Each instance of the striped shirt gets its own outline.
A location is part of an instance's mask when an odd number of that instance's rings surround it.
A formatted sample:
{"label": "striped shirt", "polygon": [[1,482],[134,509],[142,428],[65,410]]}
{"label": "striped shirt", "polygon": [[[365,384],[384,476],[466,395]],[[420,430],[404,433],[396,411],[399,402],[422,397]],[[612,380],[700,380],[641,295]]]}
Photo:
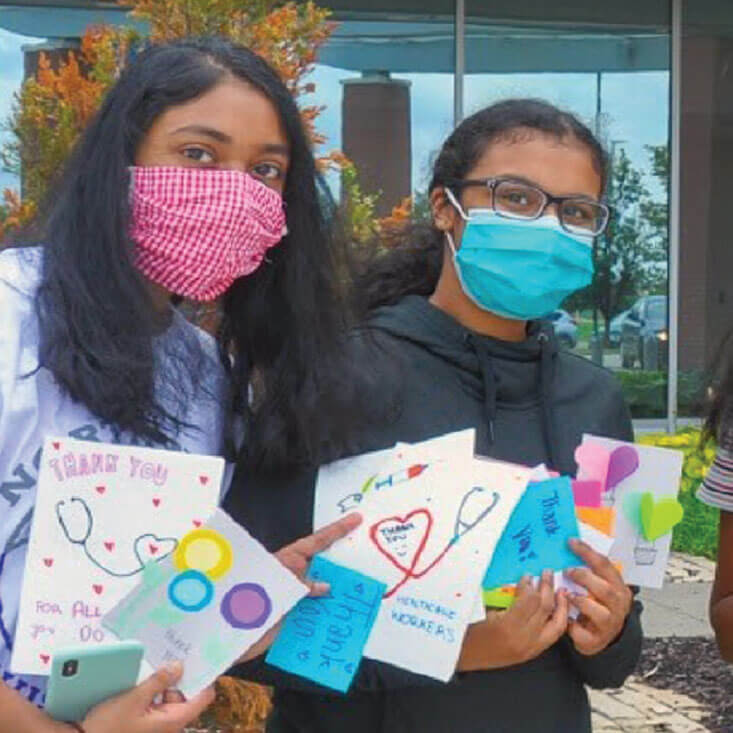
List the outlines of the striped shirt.
{"label": "striped shirt", "polygon": [[[720,430],[719,439],[719,446],[713,463],[697,493],[697,498],[705,504],[733,513],[733,425],[729,419],[724,419],[725,428]],[[731,418],[730,409],[724,418]]]}

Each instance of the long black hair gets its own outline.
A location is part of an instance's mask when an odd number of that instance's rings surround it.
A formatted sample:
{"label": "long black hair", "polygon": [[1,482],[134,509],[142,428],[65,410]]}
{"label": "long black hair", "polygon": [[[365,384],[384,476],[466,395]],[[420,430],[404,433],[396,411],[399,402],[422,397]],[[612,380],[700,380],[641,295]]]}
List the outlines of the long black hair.
{"label": "long black hair", "polygon": [[[134,265],[129,237],[128,167],[134,164],[136,151],[153,122],[169,108],[201,96],[230,74],[264,93],[277,110],[290,146],[290,164],[284,189],[288,234],[269,254],[270,264],[235,282],[223,298],[223,316],[219,341],[222,360],[231,374],[233,401],[249,418],[245,458],[256,465],[316,463],[337,452],[351,412],[336,406],[348,404],[358,387],[348,364],[341,363],[342,341],[347,319],[339,284],[343,274],[323,207],[330,202],[325,188],[318,189],[315,163],[295,102],[275,71],[255,53],[221,38],[201,38],[150,46],[137,54],[108,93],[100,109],[76,145],[41,229],[44,252],[43,276],[36,300],[40,324],[40,364],[50,370],[61,387],[103,420],[152,442],[166,442],[181,426],[180,418],[197,387],[187,381],[189,373],[206,371],[205,361],[179,346],[173,369],[156,376],[154,342],[161,325],[155,321],[148,287]],[[172,408],[161,400],[158,378],[165,380],[164,394],[177,402]],[[327,411],[330,420],[318,419]]]}
{"label": "long black hair", "polygon": [[[601,189],[605,188],[607,172],[607,156],[601,144],[588,127],[572,114],[542,100],[530,99],[509,99],[491,105],[466,118],[445,141],[435,161],[428,194],[437,188],[448,186],[450,181],[463,179],[477,163],[489,145],[497,140],[518,138],[524,134],[538,132],[563,141],[572,139],[587,147],[601,179]],[[442,231],[430,224],[417,224],[406,230],[401,241],[386,254],[374,258],[365,268],[359,280],[360,307],[366,311],[384,305],[392,304],[407,294],[429,295],[435,290],[442,268],[445,239]]]}
{"label": "long black hair", "polygon": [[701,436],[701,444],[705,444],[712,440],[725,440],[727,448],[733,436],[733,330],[730,330],[722,340],[709,365],[705,381],[706,389],[705,394],[700,396],[704,410],[705,420]]}

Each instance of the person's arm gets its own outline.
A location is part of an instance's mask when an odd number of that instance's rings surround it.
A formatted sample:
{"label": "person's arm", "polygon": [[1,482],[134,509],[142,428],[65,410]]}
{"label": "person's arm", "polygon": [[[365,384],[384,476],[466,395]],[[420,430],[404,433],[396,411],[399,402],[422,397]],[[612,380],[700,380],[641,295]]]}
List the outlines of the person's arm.
{"label": "person's arm", "polygon": [[600,689],[621,686],[634,669],[641,653],[642,631],[640,622],[641,604],[634,600],[635,590],[626,585],[620,573],[608,558],[596,552],[585,543],[578,540],[571,540],[570,547],[585,565],[568,570],[565,574],[575,583],[586,589],[587,595],[571,595],[570,602],[581,614],[576,620],[571,620],[568,626],[567,648],[572,663],[581,679],[591,687]]}
{"label": "person's arm", "polygon": [[716,572],[710,599],[709,614],[721,655],[727,662],[733,662],[733,422],[730,407],[726,412],[718,431],[719,444],[714,461],[697,493],[698,500],[720,510],[719,539]]}
{"label": "person's arm", "polygon": [[0,680],[0,733],[72,733],[73,729],[68,725],[54,721],[42,711]]}
{"label": "person's arm", "polygon": [[[592,578],[586,575],[586,580],[601,593],[599,581],[604,581],[615,598],[608,594],[601,604],[605,609],[595,605],[588,610],[608,616],[609,606],[616,608],[615,618],[606,625],[607,634],[588,634],[592,624],[570,624],[570,633],[564,640],[571,661],[581,679],[591,687],[598,689],[620,687],[636,667],[640,655],[643,635],[641,624],[642,604],[635,598],[639,588],[626,587],[619,574],[602,561],[600,566],[596,565]],[[597,433],[616,440],[634,443],[633,421],[619,382],[613,377],[611,383],[602,392],[608,397],[604,412],[603,428]]]}
{"label": "person's arm", "polygon": [[720,514],[719,539],[718,556],[715,577],[711,595],[709,613],[721,656],[728,662],[733,662],[733,513],[723,510]]}
{"label": "person's arm", "polygon": [[[120,721],[125,721],[125,733],[174,733],[198,717],[214,700],[213,688],[208,688],[189,701],[154,703],[156,699],[180,679],[182,672],[181,664],[175,664],[170,667],[159,670],[135,688],[95,706],[79,724],[85,733],[120,733]],[[0,733],[73,733],[78,729],[67,723],[55,721],[0,681]]]}

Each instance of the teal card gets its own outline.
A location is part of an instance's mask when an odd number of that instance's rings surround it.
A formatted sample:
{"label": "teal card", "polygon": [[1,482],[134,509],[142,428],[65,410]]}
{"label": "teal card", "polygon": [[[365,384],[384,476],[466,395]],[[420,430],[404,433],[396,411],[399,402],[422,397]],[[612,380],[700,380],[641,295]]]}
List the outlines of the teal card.
{"label": "teal card", "polygon": [[501,586],[515,584],[525,575],[539,576],[544,569],[556,571],[579,565],[581,560],[569,549],[568,539],[580,536],[575,512],[574,497],[570,478],[562,477],[530,484],[514,511],[495,550],[491,563],[484,578],[483,585],[484,589],[494,589]]}

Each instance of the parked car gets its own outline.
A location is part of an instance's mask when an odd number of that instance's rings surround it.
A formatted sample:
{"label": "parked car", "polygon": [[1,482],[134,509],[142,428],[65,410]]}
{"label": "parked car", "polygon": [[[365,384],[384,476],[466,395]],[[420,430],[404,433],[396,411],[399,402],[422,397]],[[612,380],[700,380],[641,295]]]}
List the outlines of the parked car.
{"label": "parked car", "polygon": [[577,344],[577,324],[570,314],[563,310],[556,310],[546,316],[545,320],[552,322],[556,338],[561,348],[568,350],[575,348]]}
{"label": "parked car", "polygon": [[620,345],[621,339],[622,326],[631,309],[627,309],[618,314],[610,321],[609,328],[609,334],[608,339],[611,346],[616,347]]}
{"label": "parked car", "polygon": [[621,330],[621,360],[623,368],[632,368],[638,363],[643,370],[660,370],[666,368],[668,352],[667,297],[663,296],[645,296],[637,300],[622,323]]}

